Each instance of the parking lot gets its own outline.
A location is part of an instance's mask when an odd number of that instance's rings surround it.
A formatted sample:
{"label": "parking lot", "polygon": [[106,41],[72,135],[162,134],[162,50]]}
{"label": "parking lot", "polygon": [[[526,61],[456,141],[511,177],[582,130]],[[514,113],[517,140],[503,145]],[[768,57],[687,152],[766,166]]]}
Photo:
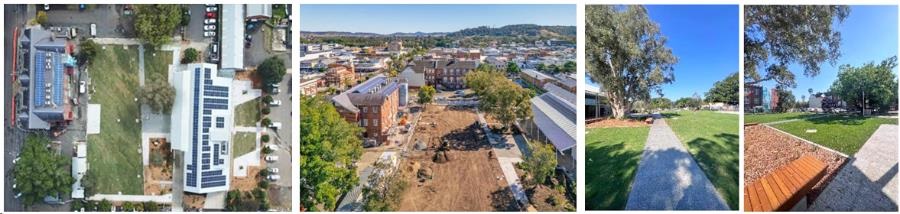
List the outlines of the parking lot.
{"label": "parking lot", "polygon": [[[97,38],[125,38],[134,37],[132,25],[134,18],[130,15],[123,15],[125,8],[123,5],[86,5],[86,9],[82,10],[78,10],[78,5],[51,5],[51,9],[47,11],[48,19],[47,25],[53,27],[74,27],[78,28],[79,36],[89,36],[90,30],[90,24],[96,24]],[[38,8],[40,11],[44,8]]]}

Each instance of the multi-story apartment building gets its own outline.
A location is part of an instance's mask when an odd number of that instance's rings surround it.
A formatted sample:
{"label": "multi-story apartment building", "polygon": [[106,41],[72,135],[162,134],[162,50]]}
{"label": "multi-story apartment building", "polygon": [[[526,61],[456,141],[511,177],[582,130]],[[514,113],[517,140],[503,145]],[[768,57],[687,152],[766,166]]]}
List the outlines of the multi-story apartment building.
{"label": "multi-story apartment building", "polygon": [[443,89],[453,90],[465,88],[465,75],[478,67],[478,61],[470,60],[457,60],[435,59],[428,60],[417,60],[413,62],[413,70],[418,73],[424,73],[426,83]]}
{"label": "multi-story apartment building", "polygon": [[332,102],[337,108],[339,113],[349,122],[355,123],[364,128],[363,137],[367,139],[372,139],[379,143],[387,141],[388,135],[388,131],[393,125],[397,123],[400,104],[406,102],[400,100],[404,98],[406,88],[405,84],[397,78],[388,78],[381,73],[365,82],[361,83],[342,93],[331,98]]}
{"label": "multi-story apartment building", "polygon": [[356,79],[355,70],[353,66],[340,65],[332,64],[334,65],[329,65],[324,78],[326,85],[331,86],[341,87],[347,84],[352,84]]}

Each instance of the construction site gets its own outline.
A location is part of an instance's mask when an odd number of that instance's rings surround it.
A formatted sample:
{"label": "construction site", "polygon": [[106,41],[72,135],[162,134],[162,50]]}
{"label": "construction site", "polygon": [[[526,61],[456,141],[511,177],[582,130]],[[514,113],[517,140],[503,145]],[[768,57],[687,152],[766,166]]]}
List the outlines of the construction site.
{"label": "construction site", "polygon": [[428,106],[421,115],[411,141],[413,144],[407,158],[400,163],[401,176],[409,186],[402,195],[398,211],[439,211],[443,210],[472,211],[517,210],[517,205],[505,179],[491,147],[478,123],[475,111],[470,108],[438,106]]}

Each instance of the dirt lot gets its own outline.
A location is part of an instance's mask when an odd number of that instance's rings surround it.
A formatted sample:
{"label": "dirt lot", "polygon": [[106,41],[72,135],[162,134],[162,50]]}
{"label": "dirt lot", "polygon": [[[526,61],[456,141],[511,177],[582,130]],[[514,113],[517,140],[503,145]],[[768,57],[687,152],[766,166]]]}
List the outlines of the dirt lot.
{"label": "dirt lot", "polygon": [[[169,184],[172,180],[172,155],[169,142],[164,138],[151,138],[150,140],[151,164],[143,167],[144,177],[143,188],[144,194],[153,195],[161,195],[171,192],[171,184]],[[160,181],[165,181],[165,183],[160,183]]]}
{"label": "dirt lot", "polygon": [[784,165],[805,155],[810,155],[821,161],[827,165],[825,177],[814,186],[808,196],[810,205],[815,200],[837,173],[841,166],[846,162],[846,158],[835,153],[815,146],[762,125],[753,125],[744,127],[745,139],[744,151],[745,169],[744,180],[746,186]]}
{"label": "dirt lot", "polygon": [[[419,122],[413,139],[419,139],[428,146],[423,152],[414,150],[409,153],[409,158],[402,162],[400,167],[402,175],[409,185],[402,197],[399,211],[478,211],[515,210],[515,203],[512,195],[508,188],[497,160],[490,157],[491,147],[478,127],[475,111],[468,109],[452,109],[439,106],[428,106]],[[444,148],[448,161],[444,162],[442,158],[436,162],[436,153],[439,153],[442,139],[449,143]],[[431,178],[420,182],[416,175],[421,168],[430,169]]]}

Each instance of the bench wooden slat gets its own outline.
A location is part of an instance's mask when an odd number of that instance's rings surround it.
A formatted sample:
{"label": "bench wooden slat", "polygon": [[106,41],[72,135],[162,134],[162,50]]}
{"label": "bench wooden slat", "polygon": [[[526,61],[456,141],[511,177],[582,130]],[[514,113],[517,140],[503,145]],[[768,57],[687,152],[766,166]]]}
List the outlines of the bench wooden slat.
{"label": "bench wooden slat", "polygon": [[778,190],[780,190],[783,196],[787,196],[791,195],[791,191],[789,191],[787,186],[784,181],[782,181],[781,177],[780,177],[778,172],[776,170],[776,174],[775,172],[772,177],[775,182],[776,182],[776,186],[778,186]]}
{"label": "bench wooden slat", "polygon": [[757,182],[754,186],[755,189],[758,197],[760,198],[759,203],[760,201],[760,204],[764,210],[772,210],[772,208],[770,205],[766,194],[761,183]]}
{"label": "bench wooden slat", "polygon": [[774,181],[773,176],[767,176],[763,178],[766,180],[770,187],[772,192],[775,194],[778,201],[783,201],[787,199],[786,195],[782,193],[776,182]]}
{"label": "bench wooden slat", "polygon": [[790,191],[796,191],[800,189],[802,185],[801,182],[794,171],[792,169],[788,168],[783,168],[782,170],[783,174],[782,175],[786,177],[787,180],[791,183],[793,187]]}
{"label": "bench wooden slat", "polygon": [[815,184],[824,176],[826,167],[824,163],[809,155],[806,155],[780,167],[772,172],[758,179],[753,183],[745,187],[745,211],[786,211],[792,209],[795,204],[802,200]]}
{"label": "bench wooden slat", "polygon": [[769,203],[773,205],[775,205],[779,204],[780,201],[774,193],[774,192],[771,187],[765,179],[765,177],[760,179],[763,187],[763,189],[767,197]]}

